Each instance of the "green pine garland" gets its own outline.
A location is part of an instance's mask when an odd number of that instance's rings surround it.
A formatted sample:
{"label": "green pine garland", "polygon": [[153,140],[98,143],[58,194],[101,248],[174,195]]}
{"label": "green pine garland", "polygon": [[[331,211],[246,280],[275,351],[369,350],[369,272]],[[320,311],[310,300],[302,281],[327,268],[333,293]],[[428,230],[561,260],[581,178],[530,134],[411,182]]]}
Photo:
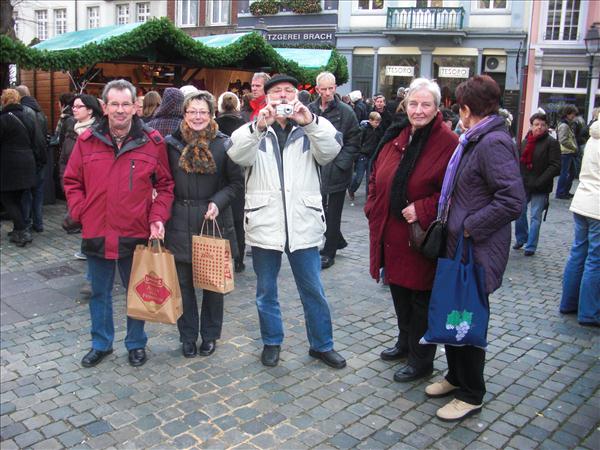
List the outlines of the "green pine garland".
{"label": "green pine garland", "polygon": [[36,69],[48,71],[73,70],[103,62],[117,62],[121,59],[143,54],[144,50],[152,47],[168,49],[169,54],[181,54],[181,62],[200,67],[214,68],[227,67],[269,67],[271,72],[285,73],[296,77],[300,83],[313,83],[318,73],[323,70],[333,72],[339,85],[348,81],[347,60],[334,49],[326,66],[320,69],[304,69],[294,62],[282,58],[259,34],[253,33],[246,35],[233,44],[220,48],[210,48],[195,40],[178,28],[167,18],[151,19],[128,33],[108,39],[100,43],[91,43],[80,48],[55,51],[39,50],[27,47],[22,42],[13,40],[4,35],[0,36],[0,63],[16,64],[25,69]]}

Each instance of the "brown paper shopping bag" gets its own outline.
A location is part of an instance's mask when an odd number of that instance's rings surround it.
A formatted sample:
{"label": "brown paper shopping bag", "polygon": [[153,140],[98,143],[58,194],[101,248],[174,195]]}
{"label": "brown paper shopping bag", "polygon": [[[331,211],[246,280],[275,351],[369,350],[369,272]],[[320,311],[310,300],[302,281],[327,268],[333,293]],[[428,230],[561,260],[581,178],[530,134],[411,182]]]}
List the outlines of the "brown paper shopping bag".
{"label": "brown paper shopping bag", "polygon": [[157,246],[153,247],[150,241],[148,245],[137,245],[134,254],[127,296],[127,316],[136,319],[169,324],[175,324],[183,312],[181,293],[173,254],[160,245],[160,240],[155,240]]}
{"label": "brown paper shopping bag", "polygon": [[233,266],[230,245],[228,239],[223,239],[217,224],[216,226],[219,233],[219,238],[215,234],[215,227],[216,221],[213,221],[213,228],[212,235],[203,235],[204,227],[206,222],[203,223],[200,235],[194,235],[192,241],[192,253],[193,281],[194,287],[225,294],[230,292],[234,289]]}

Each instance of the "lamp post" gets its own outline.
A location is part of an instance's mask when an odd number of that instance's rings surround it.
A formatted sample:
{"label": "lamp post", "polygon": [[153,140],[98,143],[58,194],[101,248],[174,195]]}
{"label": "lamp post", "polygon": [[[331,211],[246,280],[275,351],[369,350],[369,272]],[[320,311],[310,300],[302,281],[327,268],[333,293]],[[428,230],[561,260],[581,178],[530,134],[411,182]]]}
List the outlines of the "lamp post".
{"label": "lamp post", "polygon": [[588,74],[587,95],[585,109],[585,121],[587,122],[589,119],[590,102],[592,101],[592,94],[591,90],[593,77],[594,57],[600,53],[600,34],[598,29],[595,23],[587,32],[584,39],[586,50],[586,54],[590,57],[590,61]]}

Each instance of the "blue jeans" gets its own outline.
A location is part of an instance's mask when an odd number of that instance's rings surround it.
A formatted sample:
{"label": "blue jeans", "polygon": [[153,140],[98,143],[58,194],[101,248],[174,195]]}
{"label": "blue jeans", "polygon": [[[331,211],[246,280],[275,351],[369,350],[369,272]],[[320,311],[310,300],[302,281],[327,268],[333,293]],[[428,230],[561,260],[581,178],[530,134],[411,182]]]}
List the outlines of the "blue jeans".
{"label": "blue jeans", "polygon": [[[542,193],[527,193],[527,201],[524,206],[521,216],[515,221],[515,237],[518,244],[525,245],[524,250],[529,251],[536,251],[539,237],[539,233],[542,221],[543,212],[547,201],[548,194]],[[529,202],[531,205],[531,220],[528,225],[527,211]]]}
{"label": "blue jeans", "polygon": [[349,188],[349,192],[354,193],[358,190],[367,171],[367,167],[369,162],[369,158],[365,155],[360,155],[355,164],[355,171]]}
{"label": "blue jeans", "polygon": [[[317,246],[292,252],[286,251],[303,307],[308,340],[311,349],[321,352],[333,350],[332,325],[330,311],[320,278],[321,264],[319,252]],[[270,250],[252,246],[253,267],[257,277],[257,287],[256,300],[259,317],[262,340],[265,345],[281,345],[284,335],[281,312],[278,299],[277,280],[281,265],[282,251]]]}
{"label": "blue jeans", "polygon": [[39,231],[43,230],[43,217],[42,213],[43,209],[44,193],[44,184],[46,172],[46,166],[36,172],[36,184],[32,188],[25,191],[22,198],[22,206],[23,216],[25,220],[27,229],[31,229],[32,225],[35,230]]}
{"label": "blue jeans", "polygon": [[570,192],[575,174],[576,153],[570,154],[561,154],[561,169],[560,174],[557,185],[556,194],[557,197],[563,197],[567,196]]}
{"label": "blue jeans", "polygon": [[570,254],[565,267],[563,279],[563,289],[560,307],[561,312],[569,312],[578,311],[578,322],[600,323],[600,220],[590,218],[574,213],[574,239]]}
{"label": "blue jeans", "polygon": [[[131,256],[117,260],[110,260],[93,256],[88,256],[87,262],[91,281],[92,295],[89,302],[91,319],[92,348],[98,350],[105,351],[112,348],[114,337],[114,330],[112,296],[116,268],[118,268],[123,285],[127,289],[129,282],[133,257]],[[144,348],[147,342],[147,338],[144,328],[145,322],[127,317],[127,331],[125,339],[125,347],[129,350]]]}

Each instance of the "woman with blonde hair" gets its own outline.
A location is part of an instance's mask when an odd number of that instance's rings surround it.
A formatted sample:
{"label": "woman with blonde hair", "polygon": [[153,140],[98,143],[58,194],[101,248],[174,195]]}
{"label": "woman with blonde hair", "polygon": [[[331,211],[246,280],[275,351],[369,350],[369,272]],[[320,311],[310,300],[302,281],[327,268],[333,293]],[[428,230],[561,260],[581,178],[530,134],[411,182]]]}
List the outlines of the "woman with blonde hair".
{"label": "woman with blonde hair", "polygon": [[[229,137],[220,132],[214,118],[214,97],[208,91],[197,91],[186,96],[183,104],[184,118],[178,129],[166,138],[168,157],[175,185],[174,192],[175,198],[172,209],[172,215],[166,226],[165,245],[174,254],[183,300],[183,314],[178,322],[183,357],[190,358],[199,355],[208,356],[216,350],[216,340],[220,338],[223,320],[223,294],[203,290],[202,306],[199,318],[196,294],[193,285],[192,256],[192,236],[200,234],[203,220],[215,220],[224,237],[232,241],[232,251],[235,255],[235,242],[230,205],[232,200],[242,192],[243,178],[241,168],[231,161],[226,152],[231,145]],[[198,350],[196,344],[199,333],[203,340]]]}
{"label": "woman with blonde hair", "polygon": [[32,145],[35,137],[35,124],[27,117],[20,102],[20,94],[14,89],[6,89],[1,94],[0,101],[2,108],[0,115],[0,199],[7,213],[13,222],[13,231],[10,237],[10,241],[21,247],[32,241],[31,234],[26,229],[26,225],[21,208],[21,199],[24,192],[34,186],[36,175],[36,166],[34,153]]}

